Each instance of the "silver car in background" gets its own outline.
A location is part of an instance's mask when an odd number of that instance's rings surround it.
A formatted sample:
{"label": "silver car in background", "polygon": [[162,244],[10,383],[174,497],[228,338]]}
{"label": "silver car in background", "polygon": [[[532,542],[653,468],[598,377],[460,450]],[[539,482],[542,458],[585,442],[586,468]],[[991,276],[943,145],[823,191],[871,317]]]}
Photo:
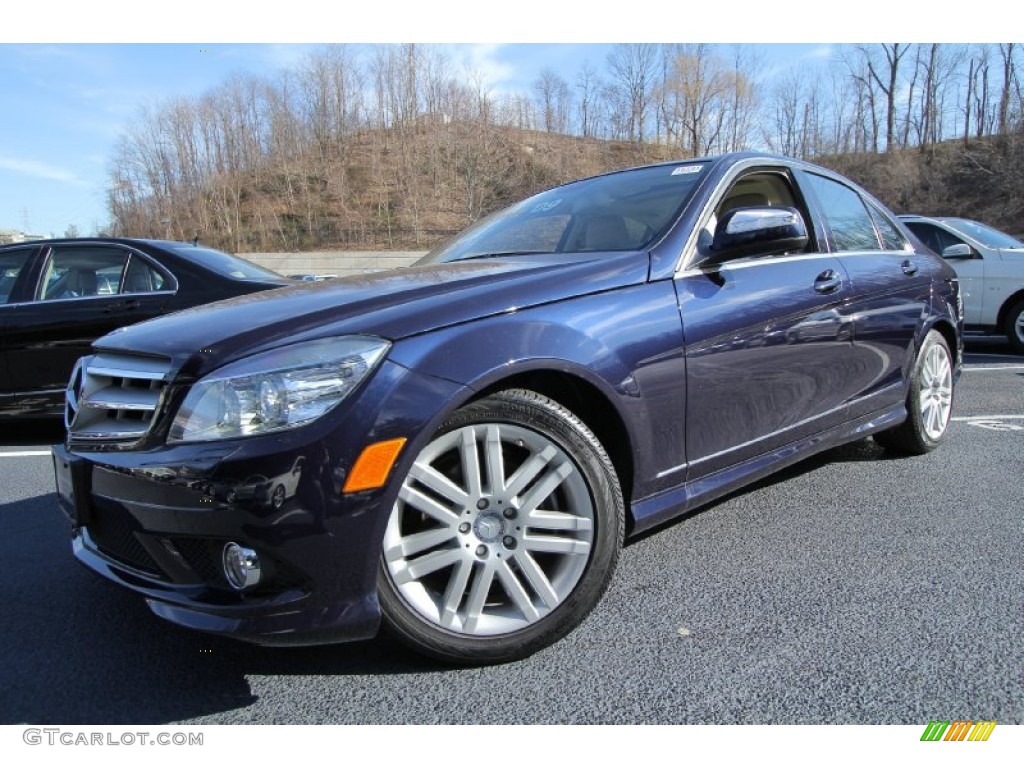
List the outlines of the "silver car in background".
{"label": "silver car in background", "polygon": [[902,215],[900,219],[924,244],[945,258],[958,274],[964,303],[964,319],[967,332],[1005,334],[1016,352],[1024,355],[1024,243],[1009,235],[979,222],[961,218]]}

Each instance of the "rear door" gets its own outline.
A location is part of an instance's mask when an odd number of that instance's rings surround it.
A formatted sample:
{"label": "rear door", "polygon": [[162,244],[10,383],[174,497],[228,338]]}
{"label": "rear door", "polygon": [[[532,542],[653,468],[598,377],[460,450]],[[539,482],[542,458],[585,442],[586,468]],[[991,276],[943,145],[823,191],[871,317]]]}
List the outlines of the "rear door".
{"label": "rear door", "polygon": [[115,329],[160,314],[169,298],[170,277],[141,255],[117,243],[57,244],[48,248],[31,300],[20,305],[11,313],[5,334],[13,389],[22,392],[37,392],[52,395],[62,392],[77,359],[88,353],[93,340]]}
{"label": "rear door", "polygon": [[831,250],[840,260],[852,284],[841,311],[853,327],[853,349],[846,371],[855,390],[848,416],[854,418],[899,405],[906,397],[906,385],[915,357],[915,342],[929,307],[931,285],[935,270],[934,258],[917,253],[886,212],[857,190],[837,178],[813,172],[803,172],[798,175],[801,185],[807,187],[826,229]]}

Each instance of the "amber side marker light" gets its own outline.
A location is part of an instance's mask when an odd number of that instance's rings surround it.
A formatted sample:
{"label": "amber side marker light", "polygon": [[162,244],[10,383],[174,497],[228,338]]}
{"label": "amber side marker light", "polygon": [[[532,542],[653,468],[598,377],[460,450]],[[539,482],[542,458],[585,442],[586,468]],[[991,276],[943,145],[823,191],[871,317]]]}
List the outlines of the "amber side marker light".
{"label": "amber side marker light", "polygon": [[349,493],[379,488],[385,484],[395,461],[406,442],[406,438],[398,438],[373,444],[364,448],[354,465],[343,487],[343,492]]}

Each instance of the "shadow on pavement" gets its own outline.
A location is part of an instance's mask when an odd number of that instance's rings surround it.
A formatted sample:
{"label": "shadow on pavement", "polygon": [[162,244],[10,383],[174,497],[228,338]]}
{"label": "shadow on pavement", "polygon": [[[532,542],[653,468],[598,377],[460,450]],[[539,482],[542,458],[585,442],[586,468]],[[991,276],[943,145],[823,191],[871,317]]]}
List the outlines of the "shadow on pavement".
{"label": "shadow on pavement", "polygon": [[103,580],[77,563],[72,556],[66,521],[57,509],[54,496],[48,494],[0,506],[0,562],[5,563],[4,614],[0,627],[0,724],[150,724],[184,720],[247,707],[255,701],[247,675],[379,675],[444,669],[411,653],[388,638],[345,645],[305,648],[263,648],[180,629],[153,616],[139,597]]}

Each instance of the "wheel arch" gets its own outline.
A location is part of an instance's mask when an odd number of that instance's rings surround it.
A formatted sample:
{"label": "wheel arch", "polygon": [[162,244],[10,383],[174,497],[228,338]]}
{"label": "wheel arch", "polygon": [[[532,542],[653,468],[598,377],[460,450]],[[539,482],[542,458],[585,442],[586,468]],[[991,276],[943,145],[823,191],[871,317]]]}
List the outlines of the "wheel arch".
{"label": "wheel arch", "polygon": [[518,372],[491,382],[477,392],[468,402],[478,400],[500,391],[511,389],[526,389],[548,397],[571,411],[592,431],[607,453],[618,475],[628,526],[633,522],[630,500],[634,484],[633,442],[624,419],[612,400],[599,388],[585,378],[566,371],[542,368]]}
{"label": "wheel arch", "polygon": [[920,342],[917,346],[919,350],[927,335],[927,331],[934,330],[938,331],[943,337],[953,358],[954,369],[962,363],[961,356],[962,351],[958,343],[957,333],[955,328],[946,318],[940,318],[928,328],[921,338]]}
{"label": "wheel arch", "polygon": [[997,329],[999,333],[1003,332],[1007,318],[1009,312],[1016,304],[1024,299],[1024,287],[1005,299],[1000,307],[997,317]]}

